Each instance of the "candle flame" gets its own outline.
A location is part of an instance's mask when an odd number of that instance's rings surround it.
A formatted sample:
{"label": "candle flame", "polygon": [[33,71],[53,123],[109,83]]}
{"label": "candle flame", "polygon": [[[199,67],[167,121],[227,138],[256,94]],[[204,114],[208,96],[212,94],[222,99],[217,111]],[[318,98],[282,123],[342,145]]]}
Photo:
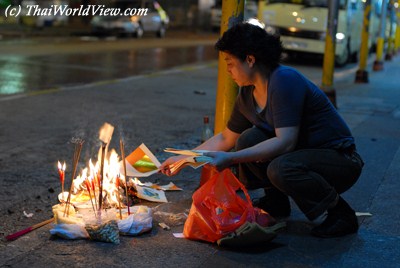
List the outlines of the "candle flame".
{"label": "candle flame", "polygon": [[58,161],[58,165],[56,166],[58,166],[58,170],[61,172],[62,171],[63,173],[66,169],[66,165],[65,160],[63,164],[62,165],[60,161]]}
{"label": "candle flame", "polygon": [[[123,197],[123,191],[119,192],[120,184],[119,178],[121,181],[125,181],[125,177],[120,174],[120,160],[118,154],[113,148],[106,156],[104,162],[104,168],[103,191],[105,197],[105,201],[108,205],[113,206],[118,206],[119,202],[118,200]],[[74,195],[78,195],[84,198],[83,194],[90,197],[87,185],[91,185],[90,190],[93,191],[91,195],[97,195],[98,197],[100,187],[98,179],[100,167],[100,157],[98,157],[97,161],[98,162],[94,163],[91,158],[88,162],[87,167],[83,168],[81,172],[77,175],[73,182],[73,191]],[[59,161],[59,171],[63,168]],[[101,147],[98,154],[101,155]]]}

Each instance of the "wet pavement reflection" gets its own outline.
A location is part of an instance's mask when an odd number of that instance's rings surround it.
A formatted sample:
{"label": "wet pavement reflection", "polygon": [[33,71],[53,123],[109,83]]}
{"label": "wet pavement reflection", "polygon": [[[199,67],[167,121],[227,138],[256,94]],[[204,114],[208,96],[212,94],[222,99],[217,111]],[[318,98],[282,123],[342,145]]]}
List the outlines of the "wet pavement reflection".
{"label": "wet pavement reflection", "polygon": [[213,46],[204,46],[199,46],[172,48],[158,48],[134,50],[122,51],[112,51],[97,53],[57,55],[35,56],[24,57],[22,56],[4,56],[0,58],[0,94],[14,94],[84,84],[100,81],[122,78],[136,75],[145,74],[187,64],[202,63],[217,59],[218,53],[214,50]]}

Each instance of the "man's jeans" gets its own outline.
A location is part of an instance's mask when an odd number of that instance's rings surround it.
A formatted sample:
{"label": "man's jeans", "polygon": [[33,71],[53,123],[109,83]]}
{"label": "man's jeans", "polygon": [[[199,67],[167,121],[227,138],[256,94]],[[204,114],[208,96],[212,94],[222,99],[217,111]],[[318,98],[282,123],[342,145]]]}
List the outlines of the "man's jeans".
{"label": "man's jeans", "polygon": [[[270,162],[255,162],[239,164],[239,178],[248,189],[265,188],[275,187],[293,199],[304,214],[311,220],[315,219],[323,213],[331,205],[337,200],[339,194],[344,192],[354,185],[360,176],[363,164],[361,157],[355,152],[342,152],[332,149],[303,149],[284,154],[276,158]],[[237,142],[236,146],[236,150],[247,148],[272,137],[258,128],[253,127],[242,133]]]}

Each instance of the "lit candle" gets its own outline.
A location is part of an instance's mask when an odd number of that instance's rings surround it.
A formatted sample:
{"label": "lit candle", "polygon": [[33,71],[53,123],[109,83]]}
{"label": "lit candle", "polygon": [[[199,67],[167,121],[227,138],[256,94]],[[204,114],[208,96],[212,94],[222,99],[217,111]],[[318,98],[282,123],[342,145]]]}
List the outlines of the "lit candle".
{"label": "lit candle", "polygon": [[64,201],[64,182],[65,176],[66,165],[65,161],[63,165],[62,166],[59,160],[58,162],[58,171],[61,184],[62,192],[62,198]]}

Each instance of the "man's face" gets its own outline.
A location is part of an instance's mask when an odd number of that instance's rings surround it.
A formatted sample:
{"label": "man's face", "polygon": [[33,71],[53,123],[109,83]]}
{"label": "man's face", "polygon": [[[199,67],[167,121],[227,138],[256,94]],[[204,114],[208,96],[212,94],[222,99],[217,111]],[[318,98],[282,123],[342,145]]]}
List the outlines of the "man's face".
{"label": "man's face", "polygon": [[237,57],[231,54],[224,52],[222,52],[223,57],[227,65],[227,70],[232,79],[239,85],[237,86],[245,86],[250,85],[252,84],[251,79],[252,70],[249,66],[248,62],[239,60]]}

